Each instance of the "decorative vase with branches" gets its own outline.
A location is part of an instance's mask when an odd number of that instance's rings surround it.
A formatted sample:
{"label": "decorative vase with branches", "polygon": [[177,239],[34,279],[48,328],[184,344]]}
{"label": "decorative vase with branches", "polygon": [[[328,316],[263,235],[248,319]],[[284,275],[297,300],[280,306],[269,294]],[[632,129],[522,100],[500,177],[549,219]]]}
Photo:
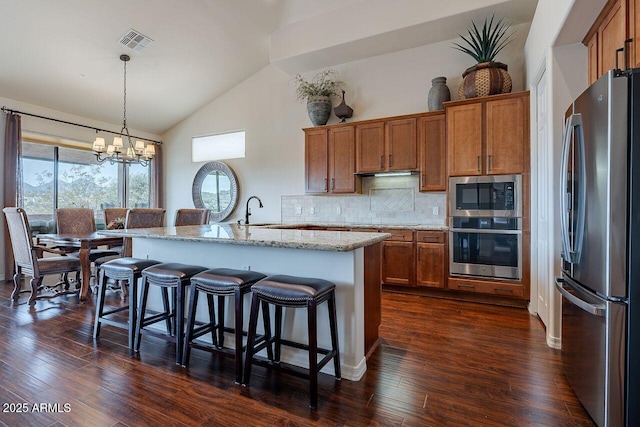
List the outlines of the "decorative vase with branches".
{"label": "decorative vase with branches", "polygon": [[327,69],[317,74],[309,80],[297,73],[295,80],[297,86],[296,91],[297,99],[302,102],[306,102],[309,116],[314,126],[320,126],[326,124],[330,116],[332,107],[331,98],[337,95],[342,83],[338,78],[338,74],[335,70]]}
{"label": "decorative vase with branches", "polygon": [[464,43],[454,43],[454,48],[469,55],[476,60],[477,64],[467,69],[463,74],[463,80],[457,93],[461,99],[511,92],[512,84],[507,65],[500,62],[495,62],[495,58],[508,44],[512,42],[515,31],[509,32],[510,25],[504,22],[504,18],[496,19],[493,14],[490,18],[485,18],[483,25],[480,29],[474,22],[468,27],[466,36],[460,35]]}

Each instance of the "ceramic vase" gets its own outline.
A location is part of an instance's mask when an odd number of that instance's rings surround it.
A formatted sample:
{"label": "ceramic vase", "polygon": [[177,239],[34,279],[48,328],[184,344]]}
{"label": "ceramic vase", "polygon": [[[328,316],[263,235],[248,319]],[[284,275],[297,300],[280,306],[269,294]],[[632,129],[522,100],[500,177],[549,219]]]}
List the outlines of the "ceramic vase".
{"label": "ceramic vase", "polygon": [[307,104],[307,108],[309,117],[314,126],[321,126],[327,123],[331,113],[332,106],[330,97],[324,96],[320,96],[316,97],[309,97]]}
{"label": "ceramic vase", "polygon": [[429,111],[443,110],[443,102],[450,101],[451,99],[450,91],[446,84],[446,77],[437,77],[432,80],[432,86],[428,94],[428,98],[427,102]]}
{"label": "ceramic vase", "polygon": [[337,117],[341,119],[341,122],[345,122],[347,118],[351,118],[353,113],[353,109],[345,103],[345,92],[346,91],[342,90],[342,101],[338,106],[334,108],[334,113]]}

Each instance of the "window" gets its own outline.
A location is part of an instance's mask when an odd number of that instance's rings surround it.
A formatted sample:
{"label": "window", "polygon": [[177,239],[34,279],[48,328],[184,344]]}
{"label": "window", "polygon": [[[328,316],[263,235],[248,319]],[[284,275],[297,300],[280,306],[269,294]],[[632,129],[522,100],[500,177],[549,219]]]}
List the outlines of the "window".
{"label": "window", "polygon": [[237,131],[211,135],[194,137],[192,139],[192,162],[198,162],[220,160],[238,158],[245,158],[245,131]]}
{"label": "window", "polygon": [[91,151],[78,148],[56,146],[32,142],[23,141],[23,193],[24,207],[28,215],[31,227],[35,233],[54,232],[55,208],[85,207],[93,209],[96,213],[96,224],[99,229],[104,227],[103,209],[110,207],[150,207],[150,168],[137,165],[126,166],[121,164],[98,163]]}

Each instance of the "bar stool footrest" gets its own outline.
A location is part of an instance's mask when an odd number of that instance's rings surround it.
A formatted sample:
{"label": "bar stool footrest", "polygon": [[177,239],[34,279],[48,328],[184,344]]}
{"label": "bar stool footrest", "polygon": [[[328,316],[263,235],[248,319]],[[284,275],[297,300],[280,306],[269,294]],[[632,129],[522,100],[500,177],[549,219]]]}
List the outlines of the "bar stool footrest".
{"label": "bar stool footrest", "polygon": [[104,317],[110,315],[124,311],[128,310],[129,308],[129,306],[126,306],[108,311],[103,311],[102,315],[100,316],[100,320],[103,321],[104,321]]}

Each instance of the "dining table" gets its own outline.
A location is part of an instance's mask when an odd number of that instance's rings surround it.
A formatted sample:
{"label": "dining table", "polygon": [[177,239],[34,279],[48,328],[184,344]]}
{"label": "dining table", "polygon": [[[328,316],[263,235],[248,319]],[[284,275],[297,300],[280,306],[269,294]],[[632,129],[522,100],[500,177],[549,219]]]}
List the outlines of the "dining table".
{"label": "dining table", "polygon": [[38,234],[36,237],[39,244],[62,247],[74,247],[79,249],[79,258],[81,265],[81,274],[82,276],[80,285],[79,296],[80,301],[85,301],[90,293],[91,261],[89,256],[91,249],[95,249],[104,246],[124,246],[124,238],[120,236],[111,236],[99,234],[96,231],[91,233],[73,234]]}

